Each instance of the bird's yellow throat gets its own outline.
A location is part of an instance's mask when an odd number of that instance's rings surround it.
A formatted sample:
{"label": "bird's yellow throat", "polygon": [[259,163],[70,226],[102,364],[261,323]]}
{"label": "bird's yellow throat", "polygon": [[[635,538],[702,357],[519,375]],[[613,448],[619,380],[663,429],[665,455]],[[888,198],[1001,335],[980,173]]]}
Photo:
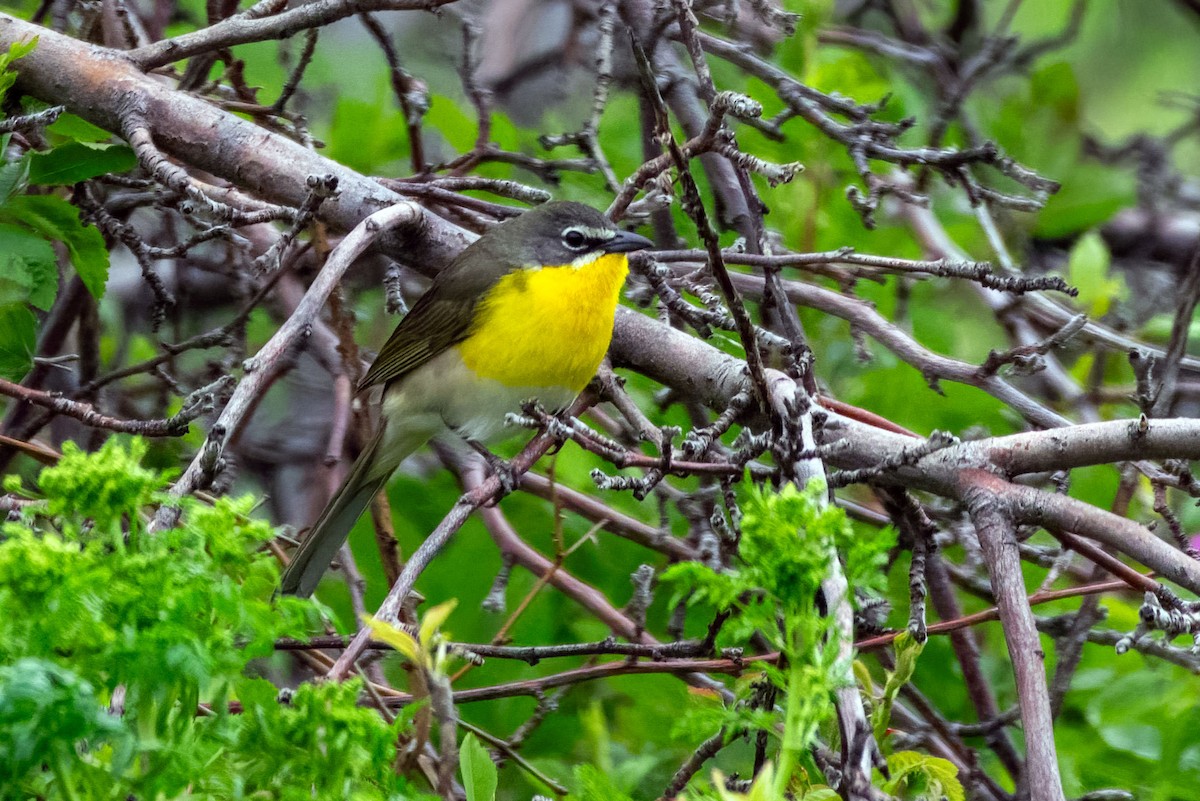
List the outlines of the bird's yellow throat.
{"label": "bird's yellow throat", "polygon": [[566,387],[576,393],[582,390],[595,374],[610,344],[616,308],[629,265],[624,253],[604,254],[586,264],[515,270],[502,278],[479,304],[471,334],[459,346],[464,363],[478,375],[514,387]]}

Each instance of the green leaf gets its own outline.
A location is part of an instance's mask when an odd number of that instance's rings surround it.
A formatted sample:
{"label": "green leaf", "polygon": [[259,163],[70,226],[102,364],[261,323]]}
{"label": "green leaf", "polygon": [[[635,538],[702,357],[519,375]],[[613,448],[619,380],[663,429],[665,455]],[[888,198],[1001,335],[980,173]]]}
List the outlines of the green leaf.
{"label": "green leaf", "polygon": [[132,150],[124,145],[100,145],[77,142],[69,142],[44,153],[33,154],[29,175],[30,182],[37,185],[69,185],[104,174],[125,172],[136,166],[137,160]]}
{"label": "green leaf", "polygon": [[371,617],[365,616],[363,621],[371,631],[372,638],[387,644],[416,664],[420,661],[421,652],[416,639],[407,632],[385,621]]}
{"label": "green leaf", "polygon": [[112,138],[111,133],[73,114],[64,113],[59,116],[57,120],[46,128],[47,132],[78,142],[105,142]]}
{"label": "green leaf", "polygon": [[0,267],[0,306],[26,303],[29,299],[32,280],[29,269],[22,258],[12,257]]}
{"label": "green leaf", "polygon": [[494,801],[496,794],[498,776],[496,767],[487,750],[472,733],[468,733],[462,743],[460,750],[460,765],[467,801]]}
{"label": "green leaf", "polygon": [[110,264],[109,255],[102,235],[96,228],[84,225],[79,218],[78,210],[62,198],[50,195],[40,196],[23,195],[12,199],[8,204],[0,208],[0,218],[22,224],[37,231],[47,238],[62,242],[67,246],[73,266],[85,285],[94,297],[99,299],[103,296]]}
{"label": "green leaf", "polygon": [[1033,100],[1037,106],[1052,109],[1064,122],[1074,122],[1078,121],[1080,93],[1077,79],[1071,65],[1065,62],[1057,62],[1037,70],[1030,75],[1030,87]]}
{"label": "green leaf", "polygon": [[619,789],[610,775],[589,764],[575,766],[574,773],[574,788],[571,797],[577,798],[581,801],[631,801],[630,796]]}
{"label": "green leaf", "polygon": [[776,767],[775,763],[767,762],[755,778],[749,789],[744,793],[737,792],[727,789],[724,775],[718,770],[713,770],[713,784],[721,801],[785,801],[784,795],[778,791],[775,773]]}
{"label": "green leaf", "polygon": [[11,63],[32,52],[37,44],[39,38],[35,37],[31,40],[26,42],[13,42],[6,53],[0,55],[0,97],[15,83],[17,74],[9,69]]}
{"label": "green leaf", "polygon": [[837,801],[841,798],[836,791],[827,787],[823,787],[807,791],[801,801]]}
{"label": "green leaf", "polygon": [[32,313],[22,304],[11,304],[0,308],[0,376],[16,381],[23,377],[32,365],[32,358],[36,345],[36,321]]}
{"label": "green leaf", "polygon": [[55,253],[50,243],[44,238],[22,227],[0,223],[0,282],[0,303],[28,302],[44,310],[52,304],[57,290],[58,279]]}
{"label": "green leaf", "polygon": [[333,115],[329,137],[329,157],[359,171],[375,174],[409,151],[404,116],[386,103],[365,101],[354,97],[344,96],[338,99]]}
{"label": "green leaf", "polygon": [[611,750],[611,738],[603,707],[599,700],[593,700],[590,705],[579,713],[579,722],[593,750],[595,764],[598,769],[606,775],[611,776],[615,770]]}
{"label": "green leaf", "polygon": [[957,777],[957,768],[949,761],[912,751],[903,751],[891,755],[886,759],[891,778],[884,786],[885,792],[920,801],[965,801],[965,791]]}
{"label": "green leaf", "polygon": [[[31,154],[27,153],[13,161],[5,162],[0,168],[0,206],[4,205],[11,197],[22,192],[27,184],[30,167]],[[7,149],[8,136],[0,138],[0,153]]]}
{"label": "green leaf", "polygon": [[13,42],[6,53],[0,55],[0,71],[8,69],[12,62],[25,56],[34,51],[38,42],[36,35],[33,39],[23,42]]}
{"label": "green leaf", "polygon": [[918,658],[924,647],[924,643],[918,642],[907,632],[901,632],[894,641],[895,657],[895,670],[887,672],[886,684],[880,702],[872,712],[871,716],[876,740],[882,740],[889,722],[894,701],[902,687],[911,680]]}
{"label": "green leaf", "polygon": [[[275,533],[264,521],[250,518],[254,499],[221,497],[212,506],[181,498],[182,526],[147,534],[148,506],[159,502],[168,476],[143,464],[150,446],[143,440],[112,437],[92,454],[66,441],[58,465],[44,469],[37,479],[43,501],[19,520],[0,522],[0,735],[0,798],[94,799],[109,798],[249,798],[431,801],[393,770],[404,715],[394,723],[358,702],[362,682],[302,684],[284,700],[269,681],[250,678],[252,662],[272,653],[279,636],[299,636],[319,625],[313,602],[273,596],[279,569],[262,545]],[[111,715],[107,709],[117,685],[123,687],[125,715]],[[211,715],[191,714],[201,700],[212,708]],[[242,702],[243,714],[231,714],[231,700]],[[0,337],[12,327],[0,320]]]}
{"label": "green leaf", "polygon": [[125,723],[120,717],[109,715],[99,701],[92,685],[64,667],[44,659],[24,658],[11,665],[0,667],[0,752],[5,754],[6,779],[11,780],[42,772],[46,763],[57,769],[75,760],[77,744],[87,742],[91,748],[126,734]]}
{"label": "green leaf", "polygon": [[426,123],[436,129],[456,151],[463,152],[470,150],[474,143],[478,128],[478,121],[467,113],[454,101],[442,95],[432,95],[430,107],[426,115]]}
{"label": "green leaf", "polygon": [[52,261],[37,261],[25,265],[33,279],[29,297],[29,303],[44,311],[48,311],[53,303],[57,294],[58,284],[57,265]]}
{"label": "green leaf", "polygon": [[451,599],[430,609],[422,615],[418,638],[422,648],[428,650],[432,642],[434,635],[442,626],[457,605],[457,599]]}
{"label": "green leaf", "polygon": [[1098,232],[1093,230],[1079,238],[1071,249],[1068,265],[1068,281],[1079,289],[1078,302],[1088,314],[1099,317],[1107,313],[1113,301],[1127,297],[1129,291],[1120,275],[1111,274],[1109,270],[1111,257],[1107,246]]}
{"label": "green leaf", "polygon": [[1050,198],[1042,212],[1038,215],[1034,233],[1037,237],[1052,239],[1073,236],[1091,227],[1101,225],[1112,218],[1119,210],[1136,202],[1136,180],[1131,171],[1117,169],[1108,165],[1084,162],[1076,165],[1068,172],[1053,175],[1063,184],[1061,190]]}
{"label": "green leaf", "polygon": [[1086,283],[1094,284],[1107,278],[1110,262],[1110,255],[1107,247],[1097,231],[1090,231],[1079,238],[1071,249],[1069,261],[1069,271],[1072,282],[1081,284]]}

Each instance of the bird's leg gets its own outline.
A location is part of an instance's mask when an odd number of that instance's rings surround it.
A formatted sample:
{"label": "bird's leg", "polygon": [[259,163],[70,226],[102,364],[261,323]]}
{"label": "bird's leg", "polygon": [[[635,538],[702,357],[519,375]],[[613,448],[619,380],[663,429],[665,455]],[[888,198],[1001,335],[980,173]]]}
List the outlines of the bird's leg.
{"label": "bird's leg", "polygon": [[557,454],[567,440],[571,439],[573,430],[580,425],[579,421],[570,414],[569,406],[552,412],[547,410],[538,399],[534,398],[523,402],[521,407],[525,416],[510,415],[512,422],[534,429],[543,428],[546,434],[556,440],[548,453],[552,455]]}
{"label": "bird's leg", "polygon": [[504,494],[510,494],[516,489],[517,478],[508,462],[494,454],[484,444],[469,438],[465,441],[478,453],[483,457],[489,467],[499,480]]}

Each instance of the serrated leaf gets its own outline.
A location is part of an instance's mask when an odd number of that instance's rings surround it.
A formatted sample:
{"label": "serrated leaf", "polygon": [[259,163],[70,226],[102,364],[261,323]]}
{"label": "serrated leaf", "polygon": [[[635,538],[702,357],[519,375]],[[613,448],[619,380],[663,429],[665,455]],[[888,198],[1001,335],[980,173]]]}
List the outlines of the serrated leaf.
{"label": "serrated leaf", "polygon": [[[25,153],[21,158],[0,165],[0,206],[4,205],[11,197],[20,193],[24,190],[28,182],[31,154]],[[0,153],[7,149],[7,136],[0,140]]]}
{"label": "serrated leaf", "polygon": [[37,231],[47,238],[62,242],[67,246],[73,266],[87,288],[96,299],[102,298],[107,280],[110,263],[103,236],[96,228],[84,225],[79,218],[78,210],[62,198],[50,195],[37,196],[24,195],[10,199],[8,204],[0,208],[0,217],[6,220],[18,222]]}
{"label": "serrated leaf", "polygon": [[58,273],[56,261],[52,260],[27,262],[23,264],[31,279],[28,302],[35,307],[44,311],[48,311],[53,303],[58,291]]}
{"label": "serrated leaf", "polygon": [[0,224],[0,272],[14,284],[22,286],[26,291],[23,297],[12,296],[4,299],[10,302],[25,300],[46,311],[53,302],[57,289],[58,278],[55,253],[51,244],[44,238],[24,228],[14,225]]}
{"label": "serrated leaf", "polygon": [[958,769],[947,760],[912,751],[896,752],[886,758],[891,779],[884,785],[884,791],[920,801],[965,801],[965,791],[957,777]]}
{"label": "serrated leaf", "polygon": [[10,257],[6,264],[0,264],[0,306],[26,303],[29,299],[32,280],[30,272],[23,259],[16,257]]}
{"label": "serrated leaf", "polygon": [[494,801],[496,794],[498,775],[496,767],[486,749],[473,734],[468,733],[462,743],[460,750],[460,765],[467,801]]}
{"label": "serrated leaf", "polygon": [[428,648],[434,634],[441,627],[457,605],[457,599],[452,599],[432,608],[422,616],[419,632],[419,640],[423,648]]}
{"label": "serrated leaf", "polygon": [[388,644],[411,661],[420,662],[420,651],[416,639],[403,630],[384,621],[368,616],[364,616],[363,621],[370,628],[372,638]]}
{"label": "serrated leaf", "polygon": [[20,380],[28,371],[32,365],[32,358],[36,345],[36,321],[32,313],[22,304],[11,304],[0,308],[0,375],[14,381]]}
{"label": "serrated leaf", "polygon": [[29,181],[36,185],[70,185],[105,174],[126,172],[137,165],[137,160],[132,150],[124,145],[102,145],[79,142],[69,142],[44,153],[35,153],[30,164]]}
{"label": "serrated leaf", "polygon": [[932,780],[937,783],[941,794],[949,801],[965,801],[965,791],[958,779],[958,769],[950,761],[937,757],[927,757],[925,764],[926,769]]}

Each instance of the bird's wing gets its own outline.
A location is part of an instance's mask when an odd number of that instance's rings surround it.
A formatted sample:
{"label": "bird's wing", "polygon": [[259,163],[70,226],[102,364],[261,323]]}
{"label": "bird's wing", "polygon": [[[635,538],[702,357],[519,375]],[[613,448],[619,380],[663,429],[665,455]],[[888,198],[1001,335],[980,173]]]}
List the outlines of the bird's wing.
{"label": "bird's wing", "polygon": [[357,387],[359,391],[375,384],[384,384],[402,377],[423,365],[449,348],[467,338],[470,332],[477,304],[509,270],[508,262],[494,251],[491,240],[486,236],[465,250],[437,276],[430,287],[414,305],[392,334]]}
{"label": "bird's wing", "polygon": [[393,332],[358,385],[359,391],[375,384],[384,384],[407,375],[468,336],[476,300],[459,297],[438,297],[438,293],[431,289],[421,297]]}

